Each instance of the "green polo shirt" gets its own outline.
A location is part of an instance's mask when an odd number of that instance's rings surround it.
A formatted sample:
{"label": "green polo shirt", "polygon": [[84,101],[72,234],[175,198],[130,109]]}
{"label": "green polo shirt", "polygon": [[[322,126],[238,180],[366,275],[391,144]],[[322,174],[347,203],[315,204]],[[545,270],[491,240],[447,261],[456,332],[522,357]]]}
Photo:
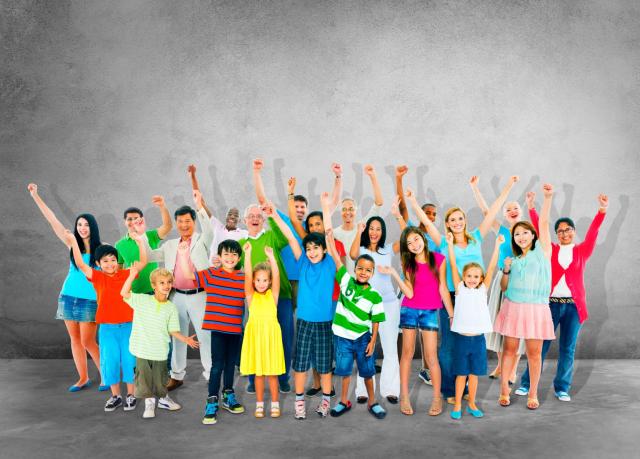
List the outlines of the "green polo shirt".
{"label": "green polo shirt", "polygon": [[[136,242],[127,233],[123,238],[116,242],[115,247],[118,252],[118,263],[128,268],[136,261],[140,261],[140,256],[139,249]],[[149,262],[132,283],[132,292],[137,293],[149,293],[153,291],[150,280],[150,273],[158,267],[157,263],[153,262]],[[148,239],[149,245],[152,249],[156,249],[160,245],[161,239],[158,234],[157,230],[150,230],[145,233]]]}
{"label": "green polo shirt", "polygon": [[[251,262],[253,267],[259,263],[268,261],[264,248],[268,246],[273,249],[275,259],[277,263],[280,275],[280,288],[279,297],[287,299],[292,299],[292,289],[285,270],[280,252],[282,249],[288,245],[288,241],[272,218],[268,218],[268,223],[270,228],[263,232],[259,237],[255,238],[248,237],[239,240],[241,247],[248,241],[252,247],[252,256]],[[244,261],[244,252],[240,261],[240,267]]]}

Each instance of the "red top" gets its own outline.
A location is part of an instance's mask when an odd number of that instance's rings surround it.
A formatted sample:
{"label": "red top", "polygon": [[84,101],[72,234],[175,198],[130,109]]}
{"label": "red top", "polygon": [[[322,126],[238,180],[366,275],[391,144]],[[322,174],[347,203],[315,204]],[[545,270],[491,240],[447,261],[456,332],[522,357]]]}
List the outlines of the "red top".
{"label": "red top", "polygon": [[[343,243],[338,240],[335,240],[335,246],[339,256],[342,257],[346,257],[346,254],[345,249]],[[332,296],[332,301],[338,301],[340,294],[340,287],[337,281],[334,281],[334,288]]]}
{"label": "red top", "polygon": [[112,275],[106,274],[104,272],[92,269],[92,277],[90,281],[93,285],[95,289],[97,297],[97,309],[95,317],[95,322],[99,324],[116,324],[132,322],[133,318],[133,311],[130,306],[124,302],[120,292],[130,273],[130,269],[121,269]]}
{"label": "red top", "polygon": [[223,333],[236,334],[242,334],[242,322],[245,306],[245,293],[244,286],[245,274],[237,269],[230,273],[221,268],[208,268],[210,269],[195,272],[197,288],[203,288],[206,292],[206,304],[202,327],[204,329]]}
{"label": "red top", "polygon": [[[570,290],[577,309],[579,320],[581,324],[587,320],[588,316],[586,301],[586,295],[584,283],[584,273],[586,261],[590,258],[594,250],[599,229],[605,217],[605,213],[599,211],[594,218],[588,229],[584,239],[581,243],[575,244],[573,248],[573,259],[570,265],[565,269],[559,263],[558,257],[560,245],[556,243],[552,243],[552,254],[551,258],[552,276],[551,292],[554,289],[563,275]],[[529,209],[530,220],[538,232],[539,230],[539,217],[535,209]]]}

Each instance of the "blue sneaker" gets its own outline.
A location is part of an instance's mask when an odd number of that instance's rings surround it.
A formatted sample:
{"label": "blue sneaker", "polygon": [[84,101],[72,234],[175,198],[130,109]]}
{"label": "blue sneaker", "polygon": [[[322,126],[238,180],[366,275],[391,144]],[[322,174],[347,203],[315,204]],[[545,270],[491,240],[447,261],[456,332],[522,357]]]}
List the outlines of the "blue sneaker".
{"label": "blue sneaker", "polygon": [[432,385],[432,382],[430,376],[429,370],[425,368],[424,368],[419,372],[418,376],[424,383],[428,385]]}
{"label": "blue sneaker", "polygon": [[217,423],[218,401],[218,396],[212,396],[207,398],[207,403],[205,409],[205,414],[201,422],[206,425],[212,425]]}
{"label": "blue sneaker", "polygon": [[244,412],[245,408],[239,403],[235,397],[235,393],[234,393],[233,389],[228,389],[223,391],[222,398],[222,407],[228,411],[234,414],[239,414]]}
{"label": "blue sneaker", "polygon": [[70,392],[77,392],[82,390],[91,386],[92,383],[90,379],[86,381],[87,382],[80,386],[75,385],[75,384],[69,387],[68,390]]}
{"label": "blue sneaker", "polygon": [[555,392],[555,395],[558,400],[564,402],[569,402],[571,401],[571,397],[570,396],[567,392],[563,391],[557,391],[559,392]]}
{"label": "blue sneaker", "polygon": [[467,406],[466,411],[468,413],[472,415],[473,417],[477,418],[481,418],[485,415],[484,414],[481,410],[478,409],[474,410]]}
{"label": "blue sneaker", "polygon": [[529,394],[529,388],[522,386],[517,389],[516,388],[515,394],[519,396],[525,396]]}
{"label": "blue sneaker", "polygon": [[247,385],[246,389],[246,393],[251,394],[255,394],[255,387],[254,383],[249,382]]}
{"label": "blue sneaker", "polygon": [[460,420],[462,416],[462,412],[461,410],[459,411],[451,411],[450,413],[450,417],[455,420]]}

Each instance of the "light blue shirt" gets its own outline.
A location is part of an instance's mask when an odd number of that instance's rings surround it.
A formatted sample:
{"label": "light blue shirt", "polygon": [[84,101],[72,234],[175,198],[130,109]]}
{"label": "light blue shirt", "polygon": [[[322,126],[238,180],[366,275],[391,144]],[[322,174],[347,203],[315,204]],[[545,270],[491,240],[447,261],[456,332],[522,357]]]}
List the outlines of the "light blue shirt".
{"label": "light blue shirt", "polygon": [[[483,239],[479,229],[476,229],[470,233],[474,240],[468,242],[467,246],[464,249],[454,244],[454,251],[456,258],[456,263],[461,279],[464,266],[469,263],[472,262],[478,263],[485,270],[482,254],[481,244]],[[450,292],[456,291],[453,283],[449,258],[448,247],[448,243],[445,236],[441,237],[440,253],[446,257],[447,261],[447,285]]]}
{"label": "light blue shirt", "polygon": [[[85,275],[70,262],[69,272],[62,287],[61,294],[77,298],[92,300],[96,300],[96,293],[92,283],[88,281]],[[88,265],[90,265],[90,254],[83,252],[82,257],[84,262]]]}
{"label": "light blue shirt", "polygon": [[508,281],[508,286],[505,294],[508,299],[517,303],[544,304],[548,304],[549,298],[551,291],[551,261],[545,258],[543,251],[538,242],[535,249],[529,251],[525,257],[520,256],[512,259],[510,274]]}

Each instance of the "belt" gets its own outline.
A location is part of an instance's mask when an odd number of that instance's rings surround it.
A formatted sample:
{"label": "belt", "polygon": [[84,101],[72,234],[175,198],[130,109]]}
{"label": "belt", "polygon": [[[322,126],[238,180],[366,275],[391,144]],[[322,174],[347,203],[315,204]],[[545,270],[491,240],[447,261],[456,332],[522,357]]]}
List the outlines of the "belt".
{"label": "belt", "polygon": [[182,294],[189,295],[197,294],[198,293],[204,291],[204,288],[192,289],[188,290],[184,290],[178,289],[176,287],[175,291]]}
{"label": "belt", "polygon": [[575,303],[574,299],[571,297],[550,297],[550,302],[560,303],[567,304],[571,303],[571,304]]}

